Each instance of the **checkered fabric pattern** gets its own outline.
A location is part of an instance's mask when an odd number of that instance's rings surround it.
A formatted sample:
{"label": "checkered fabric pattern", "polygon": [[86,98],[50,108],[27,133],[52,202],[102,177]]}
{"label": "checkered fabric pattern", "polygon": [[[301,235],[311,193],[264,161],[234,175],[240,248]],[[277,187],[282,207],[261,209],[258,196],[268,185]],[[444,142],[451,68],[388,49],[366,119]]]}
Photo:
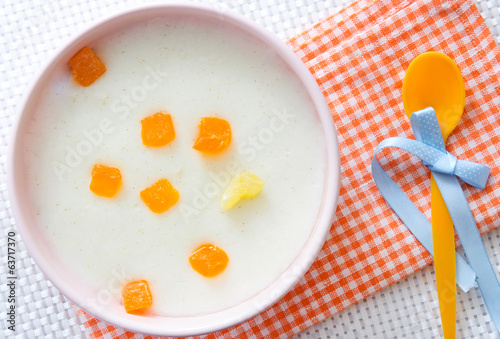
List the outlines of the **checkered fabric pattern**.
{"label": "checkered fabric pattern", "polygon": [[[493,168],[486,189],[480,190],[462,184],[481,234],[500,225],[500,219],[495,206],[500,206],[500,114],[500,52],[474,3],[469,0],[440,0],[400,1],[393,0],[362,1],[356,2],[289,41],[290,45],[312,72],[326,97],[338,132],[342,167],[340,199],[329,236],[317,259],[305,276],[285,297],[272,307],[249,321],[229,329],[206,336],[210,338],[253,337],[286,337],[297,333],[422,268],[433,260],[384,202],[372,179],[370,165],[374,147],[385,138],[396,136],[412,137],[409,123],[404,112],[401,96],[402,81],[409,62],[418,55],[429,50],[440,51],[452,57],[459,67],[465,80],[466,104],[462,120],[448,140],[446,149],[459,158],[485,164]],[[380,159],[382,165],[416,205],[430,218],[430,190],[429,171],[418,161],[405,154],[385,152]],[[106,324],[79,310],[78,315],[93,338],[144,338],[144,336],[125,331]]]}

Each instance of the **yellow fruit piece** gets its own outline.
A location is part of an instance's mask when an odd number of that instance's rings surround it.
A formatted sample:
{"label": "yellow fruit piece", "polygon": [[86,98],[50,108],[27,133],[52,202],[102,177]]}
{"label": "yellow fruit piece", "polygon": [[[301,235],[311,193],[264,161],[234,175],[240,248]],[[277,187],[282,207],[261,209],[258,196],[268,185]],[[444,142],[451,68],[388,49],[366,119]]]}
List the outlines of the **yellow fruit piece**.
{"label": "yellow fruit piece", "polygon": [[171,207],[176,204],[179,198],[179,193],[171,184],[167,179],[161,179],[156,182],[139,193],[143,201],[149,208],[152,212],[157,213],[162,213],[166,211]]}
{"label": "yellow fruit piece", "polygon": [[228,147],[231,141],[231,131],[230,124],[226,120],[214,117],[205,117],[201,119],[199,126],[199,135],[193,147],[195,149],[203,153],[214,154],[220,153]]}
{"label": "yellow fruit piece", "polygon": [[190,263],[193,269],[202,275],[206,277],[213,277],[219,274],[224,270],[228,263],[229,259],[226,253],[221,249],[211,244],[206,244],[201,246],[192,253],[189,258]]}
{"label": "yellow fruit piece", "polygon": [[92,179],[90,185],[90,190],[97,195],[105,197],[112,197],[116,195],[120,188],[122,180],[122,177],[119,169],[99,164],[94,165],[91,175]]}
{"label": "yellow fruit piece", "polygon": [[223,195],[221,203],[223,209],[227,210],[232,208],[241,198],[251,198],[255,196],[262,189],[264,185],[264,181],[257,176],[253,174],[247,173],[241,173],[236,175],[226,189]]}
{"label": "yellow fruit piece", "polygon": [[158,147],[164,146],[166,145],[175,139],[175,132],[171,115],[159,112],[156,113],[145,118],[141,121],[142,128],[141,133],[142,141],[145,146]]}
{"label": "yellow fruit piece", "polygon": [[143,280],[139,280],[137,281],[133,281],[125,285],[122,289],[122,294],[123,302],[126,312],[131,313],[135,311],[140,311],[146,309],[152,305],[152,298],[147,281]]}

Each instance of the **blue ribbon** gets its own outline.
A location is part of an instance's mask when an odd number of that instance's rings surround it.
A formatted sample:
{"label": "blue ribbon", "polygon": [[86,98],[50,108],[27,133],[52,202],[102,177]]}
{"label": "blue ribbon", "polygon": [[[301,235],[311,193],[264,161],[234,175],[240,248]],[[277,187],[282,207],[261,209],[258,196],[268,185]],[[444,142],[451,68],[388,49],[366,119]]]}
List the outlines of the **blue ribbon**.
{"label": "blue ribbon", "polygon": [[463,259],[458,253],[456,254],[457,276],[457,284],[466,292],[472,287],[476,278],[486,306],[496,327],[500,331],[500,286],[484,246],[468,204],[457,177],[459,177],[467,183],[481,189],[485,187],[490,171],[489,167],[471,162],[458,159],[446,151],[436,115],[433,109],[429,108],[413,113],[411,117],[411,124],[416,140],[395,137],[386,139],[377,146],[372,161],[372,175],[379,190],[387,202],[422,245],[433,255],[431,224],[406,195],[382,168],[376,157],[377,153],[388,147],[395,147],[406,151],[420,158],[425,166],[431,170],[452,219],[470,266]]}

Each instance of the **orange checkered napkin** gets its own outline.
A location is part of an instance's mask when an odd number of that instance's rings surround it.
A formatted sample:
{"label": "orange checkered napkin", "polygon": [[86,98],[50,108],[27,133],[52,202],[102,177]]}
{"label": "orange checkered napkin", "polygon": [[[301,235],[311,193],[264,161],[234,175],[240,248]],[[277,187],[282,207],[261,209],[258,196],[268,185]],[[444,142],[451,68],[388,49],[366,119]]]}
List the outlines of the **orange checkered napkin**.
{"label": "orange checkered napkin", "polygon": [[[433,0],[407,1],[387,0],[371,1],[361,0],[319,23],[288,42],[314,75],[328,101],[332,116],[338,130],[342,169],[340,199],[330,234],[317,259],[305,276],[285,297],[272,307],[249,321],[229,329],[210,335],[209,338],[251,337],[277,337],[295,334],[418,270],[431,263],[432,259],[387,205],[374,184],[370,171],[370,164],[375,146],[386,138],[396,136],[413,137],[403,108],[402,97],[402,80],[410,61],[421,53],[432,50],[442,52],[452,57],[461,70],[466,85],[466,105],[462,120],[447,141],[447,150],[459,158],[485,164],[492,168],[486,189],[480,190],[464,184],[463,188],[481,233],[499,226],[500,181],[500,52],[479,12],[471,0]],[[417,206],[430,218],[430,184],[428,170],[415,158],[394,153],[384,153],[381,163]],[[122,336],[131,338],[134,334],[109,326],[79,310],[84,325],[91,328],[93,338]]]}

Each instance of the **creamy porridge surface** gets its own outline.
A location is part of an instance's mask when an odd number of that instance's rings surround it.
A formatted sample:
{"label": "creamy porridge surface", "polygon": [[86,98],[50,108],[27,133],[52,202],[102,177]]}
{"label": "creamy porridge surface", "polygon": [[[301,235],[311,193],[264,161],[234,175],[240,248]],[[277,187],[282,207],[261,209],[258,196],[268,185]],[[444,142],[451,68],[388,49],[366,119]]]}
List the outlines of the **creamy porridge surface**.
{"label": "creamy porridge surface", "polygon": [[[312,103],[299,81],[276,55],[255,39],[238,32],[229,32],[214,24],[201,23],[182,18],[166,20],[159,18],[117,32],[88,44],[106,65],[107,72],[89,87],[81,87],[72,79],[69,65],[61,64],[47,86],[31,124],[26,144],[26,160],[33,207],[44,233],[65,264],[98,292],[107,289],[120,302],[120,290],[109,286],[119,276],[123,283],[136,279],[147,279],[153,296],[152,312],[159,315],[176,316],[204,314],[234,306],[262,290],[280,276],[294,260],[307,239],[316,221],[323,195],[326,162],[323,130]],[[192,148],[198,129],[198,123],[203,116],[215,116],[228,120],[232,130],[231,146],[221,154],[212,156],[203,155]],[[224,211],[220,205],[221,196],[230,179],[240,172],[255,173],[265,182],[264,189],[253,199],[243,201],[230,210]],[[140,120],[156,112],[168,112],[172,117],[176,133],[175,140],[165,147],[149,148],[141,143]],[[230,261],[224,272],[213,278],[203,277],[191,268],[188,258],[193,249],[204,243],[211,243],[224,249]],[[167,178],[179,192],[180,198],[176,205],[163,214],[152,213],[140,199],[139,192],[161,178]],[[120,168],[124,184],[115,198],[98,197],[89,190],[90,172],[97,162]]]}

